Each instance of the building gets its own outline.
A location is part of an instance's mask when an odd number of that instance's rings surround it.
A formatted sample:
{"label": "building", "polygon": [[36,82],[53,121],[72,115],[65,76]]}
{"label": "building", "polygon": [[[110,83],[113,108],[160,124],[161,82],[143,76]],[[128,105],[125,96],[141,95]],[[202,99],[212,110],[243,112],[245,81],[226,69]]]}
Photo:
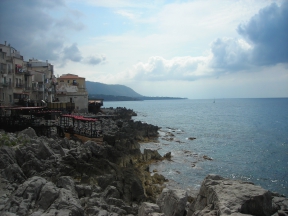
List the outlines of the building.
{"label": "building", "polygon": [[57,101],[66,103],[68,102],[75,103],[75,109],[78,111],[83,112],[87,112],[88,110],[88,92],[86,91],[85,78],[72,74],[65,74],[57,78],[56,93],[56,95]]}
{"label": "building", "polygon": [[0,90],[0,105],[9,106],[17,105],[28,106],[37,106],[44,105],[44,101],[48,102],[52,102],[55,97],[56,87],[56,78],[54,75],[53,65],[51,65],[46,59],[46,62],[40,61],[36,59],[29,59],[29,61],[24,61],[19,51],[18,51],[9,44],[7,45],[5,40],[5,44],[0,44],[0,61],[1,65]]}
{"label": "building", "polygon": [[0,44],[1,72],[0,97],[0,101],[1,105],[5,105],[9,106],[19,102],[20,99],[26,99],[30,96],[24,90],[25,85],[27,80],[29,80],[29,75],[24,71],[25,65],[23,58],[18,51],[9,44],[7,45],[5,40],[5,44]]}
{"label": "building", "polygon": [[48,59],[44,62],[33,58],[26,62],[27,68],[32,77],[31,82],[31,89],[32,91],[30,99],[31,101],[35,101],[37,104],[41,101],[43,100],[46,102],[51,102],[55,101],[56,85],[57,81],[55,76],[54,75],[54,68],[52,64],[48,63]]}
{"label": "building", "polygon": [[5,40],[5,44],[0,44],[0,76],[0,106],[12,106],[16,105],[25,106],[39,106],[46,105],[46,103],[51,102],[74,103],[76,111],[87,112],[88,110],[88,95],[85,84],[85,78],[72,74],[65,74],[56,79],[54,75],[54,66],[47,61],[41,61],[33,58],[28,61],[24,61],[19,51],[18,51],[9,44],[7,45]]}

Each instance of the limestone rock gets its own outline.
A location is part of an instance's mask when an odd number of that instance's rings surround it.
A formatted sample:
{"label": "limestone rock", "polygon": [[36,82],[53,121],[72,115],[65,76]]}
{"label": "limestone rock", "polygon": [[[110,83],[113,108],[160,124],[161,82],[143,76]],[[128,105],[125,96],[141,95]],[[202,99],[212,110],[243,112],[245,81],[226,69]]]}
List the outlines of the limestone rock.
{"label": "limestone rock", "polygon": [[52,203],[58,198],[59,194],[59,188],[58,188],[51,182],[47,182],[43,187],[40,193],[38,202],[37,202],[40,209],[43,209],[45,211],[49,208]]}
{"label": "limestone rock", "polygon": [[153,159],[156,160],[160,160],[162,158],[160,154],[159,154],[157,150],[145,149],[144,148],[143,156],[143,160],[146,161]]}
{"label": "limestone rock", "polygon": [[274,197],[273,198],[272,202],[273,212],[277,212],[276,213],[272,215],[275,216],[282,215],[284,216],[288,215],[288,198],[284,197],[279,197],[281,196],[277,197],[278,196]]}
{"label": "limestone rock", "polygon": [[9,212],[14,213],[17,215],[27,215],[27,214],[30,210],[34,208],[34,205],[38,198],[41,190],[44,185],[48,182],[44,179],[36,176],[29,179],[19,186],[17,190],[13,194],[10,198],[5,205],[4,210],[4,212]]}
{"label": "limestone rock", "polygon": [[185,212],[185,209],[187,201],[187,194],[184,190],[170,189],[165,188],[157,200],[157,204],[158,204],[161,210],[165,215],[178,216],[183,216]]}
{"label": "limestone rock", "polygon": [[0,149],[0,169],[4,169],[5,168],[9,165],[16,163],[15,154],[15,153],[14,149],[7,146],[1,146]]}
{"label": "limestone rock", "polygon": [[79,198],[84,197],[90,197],[92,193],[92,187],[89,185],[75,185],[75,188],[78,194],[78,196]]}
{"label": "limestone rock", "polygon": [[11,182],[23,183],[26,179],[26,178],[25,174],[24,174],[19,166],[15,163],[15,164],[8,165],[1,173],[1,174],[3,177]]}
{"label": "limestone rock", "polygon": [[103,197],[107,200],[110,198],[114,198],[118,199],[120,198],[120,194],[118,190],[117,191],[116,187],[112,186],[108,186],[104,191],[103,193]]}
{"label": "limestone rock", "polygon": [[23,134],[25,136],[26,135],[31,138],[33,138],[37,137],[37,135],[34,129],[30,127],[28,127],[28,128],[18,133],[18,137],[21,137]]}
{"label": "limestone rock", "polygon": [[198,195],[195,201],[189,206],[189,210],[187,216],[196,215],[212,215],[216,213],[219,215],[228,215],[232,214],[237,215],[246,214],[266,216],[271,215],[272,211],[272,197],[270,192],[260,187],[248,182],[235,181],[223,178],[219,176],[215,175],[208,175],[204,180],[202,184]]}
{"label": "limestone rock", "polygon": [[171,157],[171,152],[169,152],[167,153],[162,157],[168,160],[171,160],[172,155]]}
{"label": "limestone rock", "polygon": [[139,208],[138,212],[138,216],[148,216],[153,214],[151,213],[160,213],[160,208],[157,204],[145,202],[143,202]]}
{"label": "limestone rock", "polygon": [[71,192],[74,197],[78,197],[78,194],[75,188],[75,184],[73,179],[69,176],[62,176],[58,179],[57,183],[57,187],[62,188],[64,188],[70,191],[71,191]]}

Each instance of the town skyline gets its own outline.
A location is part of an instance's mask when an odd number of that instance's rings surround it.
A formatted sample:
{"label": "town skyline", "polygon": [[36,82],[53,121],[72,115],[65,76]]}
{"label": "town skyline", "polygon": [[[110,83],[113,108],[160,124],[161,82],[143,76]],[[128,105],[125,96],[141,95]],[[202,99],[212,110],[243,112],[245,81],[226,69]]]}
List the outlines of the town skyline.
{"label": "town skyline", "polygon": [[[118,1],[67,0],[55,1],[39,1],[29,0],[24,2],[4,0],[0,2],[1,13],[0,30],[0,44],[5,41],[21,53],[26,60],[34,58],[51,62],[54,66],[56,76],[70,73],[85,77],[87,81],[99,82],[107,84],[120,84],[128,86],[141,95],[154,96],[186,97],[190,99],[225,98],[247,98],[288,97],[288,2],[280,0],[264,1],[198,1],[152,1],[138,2],[126,0]],[[14,15],[9,17],[12,11]]]}

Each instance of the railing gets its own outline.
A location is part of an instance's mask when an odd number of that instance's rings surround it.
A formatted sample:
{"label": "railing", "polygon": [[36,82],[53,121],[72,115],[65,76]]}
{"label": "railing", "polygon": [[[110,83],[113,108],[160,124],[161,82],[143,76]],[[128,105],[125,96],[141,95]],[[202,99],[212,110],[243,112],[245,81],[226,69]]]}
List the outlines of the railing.
{"label": "railing", "polygon": [[44,90],[44,86],[40,85],[39,87],[38,85],[38,91],[43,92]]}
{"label": "railing", "polygon": [[15,70],[15,73],[18,74],[22,74],[23,76],[24,72],[23,69],[19,69]]}
{"label": "railing", "polygon": [[12,85],[12,83],[8,82],[1,82],[2,87],[11,87]]}
{"label": "railing", "polygon": [[30,71],[25,71],[23,72],[25,76],[31,76],[32,75]]}
{"label": "railing", "polygon": [[18,84],[16,83],[15,87],[18,88],[23,88],[25,86],[22,84]]}
{"label": "railing", "polygon": [[31,90],[32,88],[28,86],[29,87],[25,86],[24,88],[24,92],[25,90],[26,92]]}
{"label": "railing", "polygon": [[37,86],[33,86],[32,89],[34,91],[38,91],[38,87]]}
{"label": "railing", "polygon": [[79,88],[78,86],[78,92],[86,92],[86,88]]}

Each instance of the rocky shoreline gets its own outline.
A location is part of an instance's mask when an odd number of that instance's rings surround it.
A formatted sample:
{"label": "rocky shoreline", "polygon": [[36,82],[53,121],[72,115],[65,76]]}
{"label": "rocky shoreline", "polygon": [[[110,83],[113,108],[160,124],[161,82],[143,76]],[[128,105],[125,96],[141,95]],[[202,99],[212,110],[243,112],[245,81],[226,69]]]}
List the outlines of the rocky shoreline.
{"label": "rocky shoreline", "polygon": [[17,215],[45,216],[52,215],[70,215],[74,216],[91,215],[105,216],[130,215],[137,215],[141,216],[152,215],[182,216],[190,215],[288,215],[288,199],[247,182],[234,181],[210,174],[204,179],[198,195],[190,198],[185,191],[165,188],[165,177],[157,173],[150,173],[149,164],[160,160],[170,159],[171,153],[162,157],[156,150],[145,149],[141,154],[139,142],[147,141],[151,139],[157,139],[159,127],[131,120],[131,116],[135,115],[134,111],[123,108],[102,110],[105,115],[112,115],[115,117],[103,119],[103,141],[87,141],[83,143],[76,137],[62,139],[56,136],[50,138],[44,137],[38,137],[33,129],[29,128],[17,133],[8,133],[0,130],[0,215],[12,216]]}

